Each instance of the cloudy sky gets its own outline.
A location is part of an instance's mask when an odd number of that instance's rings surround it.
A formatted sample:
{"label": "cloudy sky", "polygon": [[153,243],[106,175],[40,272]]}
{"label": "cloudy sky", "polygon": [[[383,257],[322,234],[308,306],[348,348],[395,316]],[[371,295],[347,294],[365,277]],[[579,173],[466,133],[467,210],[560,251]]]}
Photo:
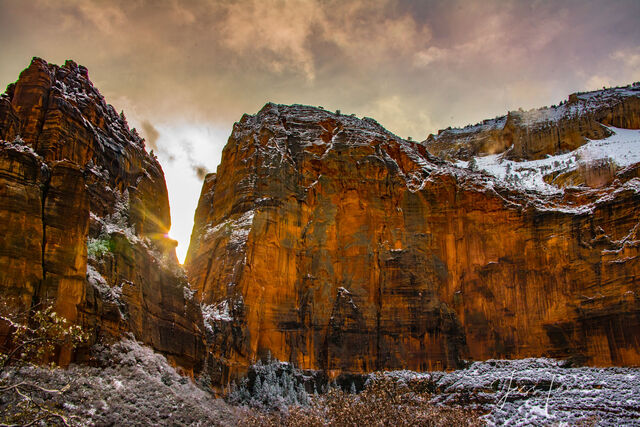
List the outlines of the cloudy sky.
{"label": "cloudy sky", "polygon": [[470,124],[521,107],[525,109],[558,103],[572,92],[640,81],[640,0],[485,0],[481,1],[445,0],[257,0],[202,1],[154,0],[0,0],[0,86],[13,81],[34,55],[59,64],[70,58],[88,67],[91,80],[118,110],[124,110],[130,124],[138,128],[162,161],[169,187],[173,221],[171,235],[179,241],[178,254],[182,260],[186,251],[203,172],[214,171],[233,124],[245,113],[255,113],[267,102],[308,104],[374,118],[397,135],[421,140],[440,128]]}

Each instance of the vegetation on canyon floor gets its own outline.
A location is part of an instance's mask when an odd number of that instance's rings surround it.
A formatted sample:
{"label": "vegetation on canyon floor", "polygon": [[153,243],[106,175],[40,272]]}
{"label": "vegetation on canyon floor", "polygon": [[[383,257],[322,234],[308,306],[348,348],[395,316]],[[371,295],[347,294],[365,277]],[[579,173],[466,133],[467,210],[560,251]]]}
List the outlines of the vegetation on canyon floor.
{"label": "vegetation on canyon floor", "polygon": [[[0,329],[2,333],[0,343],[0,422],[4,425],[60,424],[69,426],[70,418],[61,409],[51,404],[51,396],[61,395],[70,388],[70,383],[51,388],[43,386],[37,378],[16,381],[13,374],[20,369],[33,366],[37,363],[43,364],[51,360],[51,356],[62,349],[70,350],[87,341],[89,336],[79,325],[73,325],[57,313],[51,304],[36,304],[31,309],[16,313],[8,308],[6,301],[1,302]],[[55,363],[49,363],[50,369],[55,369]]]}
{"label": "vegetation on canyon floor", "polygon": [[249,426],[378,426],[462,426],[483,425],[476,412],[457,407],[431,404],[431,393],[424,388],[420,381],[408,383],[397,381],[389,377],[377,377],[368,382],[359,394],[352,385],[350,392],[337,387],[330,387],[327,392],[309,397],[308,404],[295,405],[283,410],[258,411],[247,409],[242,413],[242,424]]}
{"label": "vegetation on canyon floor", "polygon": [[566,362],[547,359],[497,360],[473,363],[459,371],[418,373],[409,371],[382,372],[329,381],[323,372],[298,370],[290,364],[271,360],[254,365],[247,376],[226,391],[226,401],[215,397],[204,378],[191,379],[178,373],[163,356],[131,338],[109,345],[93,345],[90,365],[72,365],[65,369],[49,366],[38,366],[25,360],[3,365],[0,378],[3,391],[0,395],[0,424],[88,425],[162,424],[183,425],[316,426],[394,425],[537,425],[553,423],[568,423],[572,425],[610,425],[633,424],[640,414],[640,391],[637,380],[640,371],[636,368],[597,368],[575,367]]}

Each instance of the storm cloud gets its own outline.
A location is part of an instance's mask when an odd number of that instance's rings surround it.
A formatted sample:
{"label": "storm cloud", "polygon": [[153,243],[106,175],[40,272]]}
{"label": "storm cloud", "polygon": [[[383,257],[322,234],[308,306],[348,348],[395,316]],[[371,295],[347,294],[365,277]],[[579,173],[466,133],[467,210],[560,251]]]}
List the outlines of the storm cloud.
{"label": "storm cloud", "polygon": [[423,139],[428,133],[450,125],[464,125],[514,109],[557,103],[570,92],[627,83],[640,79],[640,1],[596,1],[581,0],[533,1],[498,0],[479,2],[464,1],[362,0],[246,0],[226,1],[128,0],[94,1],[44,0],[22,1],[0,0],[0,35],[4,55],[0,67],[0,78],[8,84],[35,55],[59,64],[70,57],[89,68],[91,78],[111,103],[139,122],[143,117],[153,121],[192,120],[215,123],[228,127],[244,113],[255,113],[266,101],[309,104],[374,118],[399,135]]}
{"label": "storm cloud", "polygon": [[157,141],[159,137],[159,133],[157,129],[147,120],[142,120],[141,125],[142,131],[145,137],[146,146],[153,150],[158,151]]}

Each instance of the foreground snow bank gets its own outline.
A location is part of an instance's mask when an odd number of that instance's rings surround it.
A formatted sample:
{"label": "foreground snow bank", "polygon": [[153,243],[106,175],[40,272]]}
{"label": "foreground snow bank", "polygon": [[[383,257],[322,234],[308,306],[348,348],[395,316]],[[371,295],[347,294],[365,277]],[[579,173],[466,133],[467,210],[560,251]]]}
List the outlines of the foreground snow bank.
{"label": "foreground snow bank", "polygon": [[[418,373],[410,371],[381,372],[363,376],[363,389],[354,384],[355,377],[341,385],[335,382],[328,384],[324,375],[299,371],[288,364],[276,361],[255,366],[252,374],[227,397],[236,405],[246,405],[251,408],[235,408],[218,399],[175,371],[162,356],[134,341],[125,340],[113,346],[95,349],[95,367],[73,366],[66,370],[29,367],[4,372],[2,380],[6,384],[29,383],[44,389],[62,391],[58,393],[33,392],[39,402],[64,414],[75,425],[322,425],[360,419],[360,425],[371,425],[372,419],[413,420],[411,425],[428,425],[442,423],[449,425],[466,425],[480,422],[490,426],[501,425],[640,425],[640,368],[599,368],[571,367],[565,362],[548,359],[494,360],[474,363],[459,371]],[[0,414],[8,398],[0,393]]]}
{"label": "foreground snow bank", "polygon": [[[166,358],[132,340],[124,340],[112,346],[95,348],[94,355],[97,367],[81,366],[72,366],[67,369],[50,369],[32,366],[6,372],[2,375],[8,384],[24,382],[49,390],[63,390],[59,393],[41,393],[35,397],[37,401],[67,416],[72,425],[203,425],[236,425],[234,411],[220,399],[216,399],[209,393],[196,386],[190,379],[180,375],[167,362]],[[0,398],[0,409],[10,403]]]}
{"label": "foreground snow bank", "polygon": [[399,381],[425,381],[433,391],[432,403],[440,405],[460,405],[470,409],[476,409],[485,414],[481,419],[489,425],[532,425],[594,423],[598,425],[640,425],[640,368],[605,368],[569,367],[567,363],[549,359],[540,358],[516,360],[493,360],[472,363],[467,369],[450,372],[417,373],[408,371],[387,372],[382,375],[394,377]]}

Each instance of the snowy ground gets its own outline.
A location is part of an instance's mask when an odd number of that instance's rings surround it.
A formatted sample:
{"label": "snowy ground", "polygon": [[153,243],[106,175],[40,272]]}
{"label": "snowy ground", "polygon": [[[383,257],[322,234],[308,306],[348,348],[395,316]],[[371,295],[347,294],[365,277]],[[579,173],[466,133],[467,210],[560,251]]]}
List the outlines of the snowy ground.
{"label": "snowy ground", "polygon": [[473,363],[466,369],[448,373],[442,372],[420,373],[401,371],[385,373],[401,380],[422,379],[432,382],[436,390],[432,402],[438,404],[453,404],[478,409],[485,414],[481,419],[491,426],[496,425],[524,426],[531,425],[574,425],[578,424],[619,426],[626,425],[640,425],[640,368],[569,368],[564,362],[547,359],[523,359],[519,360],[494,360]]}
{"label": "snowy ground", "polygon": [[[640,130],[626,129],[608,127],[614,134],[607,138],[599,140],[591,140],[579,148],[571,152],[548,157],[544,159],[520,162],[504,159],[504,153],[479,157],[475,158],[479,170],[483,171],[505,182],[523,189],[537,191],[549,194],[558,193],[563,190],[547,183],[542,179],[545,175],[555,172],[567,172],[576,169],[581,163],[610,158],[617,166],[622,167],[640,162]],[[458,160],[455,164],[460,167],[467,168],[470,162]]]}
{"label": "snowy ground", "polygon": [[[493,360],[472,363],[468,368],[451,372],[425,372],[397,371],[373,374],[390,377],[417,390],[429,390],[432,404],[476,410],[482,415],[480,421],[490,426],[569,425],[640,426],[640,368],[574,368],[562,361],[540,358],[516,360]],[[197,386],[189,379],[181,376],[169,365],[164,357],[130,339],[95,352],[95,367],[73,365],[67,370],[29,367],[18,370],[4,371],[3,384],[31,383],[47,389],[63,390],[59,393],[39,393],[42,402],[68,415],[75,425],[237,425],[242,415],[238,409],[223,402]],[[285,364],[277,363],[259,368],[265,374],[257,395],[265,394],[269,399],[282,403],[295,392],[295,402],[301,402],[300,393],[305,394],[304,390],[293,387],[294,372]],[[0,394],[0,414],[9,401],[9,396]],[[284,367],[290,376],[274,375]],[[248,394],[245,400],[253,398]]]}
{"label": "snowy ground", "polygon": [[[23,383],[26,390],[34,390],[31,395],[42,405],[65,414],[73,426],[109,425],[114,426],[149,425],[201,426],[222,426],[237,425],[237,416],[233,408],[195,384],[189,378],[179,375],[163,356],[133,340],[124,340],[111,347],[94,348],[95,366],[71,366],[67,369],[48,369],[44,367],[24,367],[18,370],[10,369],[3,372],[0,378],[0,385],[5,386]],[[5,389],[0,395],[0,418],[7,413],[12,397]],[[44,393],[41,388],[61,391]],[[28,385],[37,385],[37,389]]]}

